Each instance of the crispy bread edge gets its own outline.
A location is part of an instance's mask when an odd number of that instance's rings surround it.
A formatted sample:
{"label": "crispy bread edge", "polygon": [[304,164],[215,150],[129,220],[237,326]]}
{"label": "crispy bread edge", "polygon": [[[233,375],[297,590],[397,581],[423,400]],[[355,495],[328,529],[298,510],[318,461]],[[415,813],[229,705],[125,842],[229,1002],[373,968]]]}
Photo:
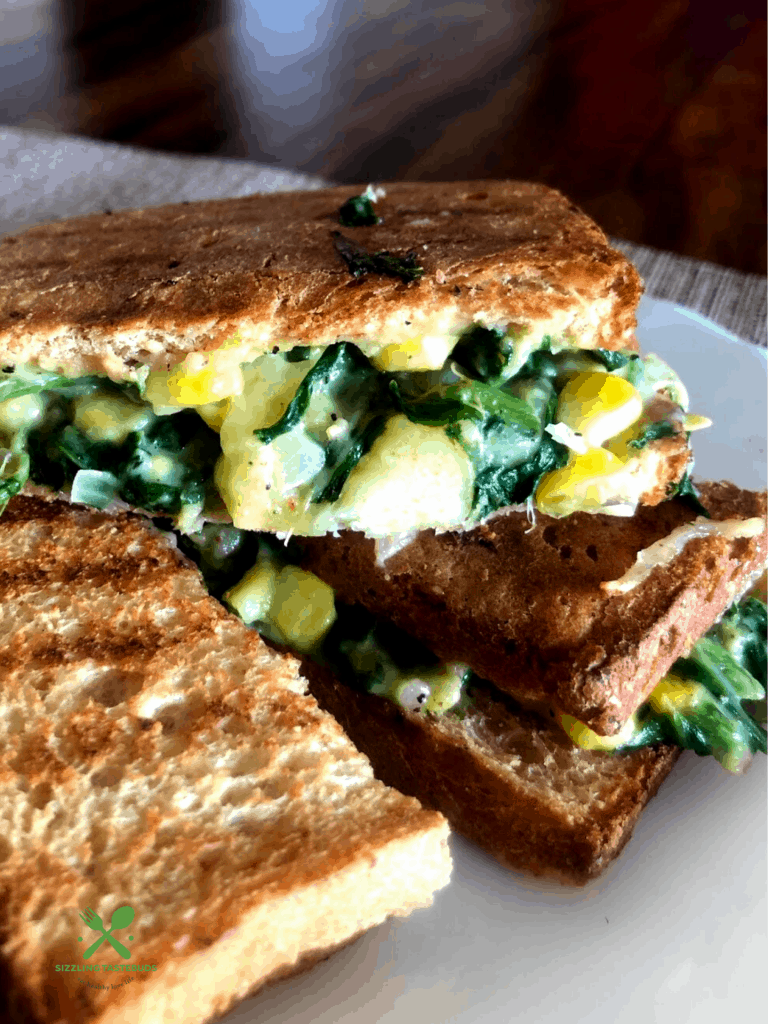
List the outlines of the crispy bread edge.
{"label": "crispy bread edge", "polygon": [[[532,793],[516,780],[500,773],[491,750],[470,737],[456,721],[445,727],[438,718],[404,711],[385,699],[350,689],[319,666],[305,662],[302,669],[319,704],[335,716],[355,744],[369,756],[378,778],[444,814],[456,831],[477,843],[508,868],[557,880],[568,885],[582,885],[602,873],[628,842],[642,810],[670,772],[682,751],[672,745],[648,748],[624,755],[592,754],[588,757],[605,759],[615,772],[611,799],[595,814],[574,816],[560,799],[555,784],[548,793]],[[552,780],[556,784],[558,768],[552,767]],[[509,711],[510,728],[516,715]]]}
{"label": "crispy bread edge", "polygon": [[562,194],[545,186],[518,182],[479,181],[452,183],[393,183],[377,207],[383,219],[379,226],[340,229],[370,251],[415,252],[425,274],[417,285],[374,273],[354,280],[333,243],[333,232],[339,230],[338,208],[359,186],[266,195],[95,215],[38,226],[0,242],[0,357],[5,363],[36,362],[71,373],[105,372],[117,378],[133,374],[141,363],[157,369],[179,362],[188,352],[215,349],[235,336],[251,347],[253,356],[281,345],[328,345],[339,339],[373,340],[408,323],[423,324],[426,333],[469,325],[477,315],[491,322],[566,334],[583,347],[635,348],[635,314],[642,288],[637,272],[594,223]]}

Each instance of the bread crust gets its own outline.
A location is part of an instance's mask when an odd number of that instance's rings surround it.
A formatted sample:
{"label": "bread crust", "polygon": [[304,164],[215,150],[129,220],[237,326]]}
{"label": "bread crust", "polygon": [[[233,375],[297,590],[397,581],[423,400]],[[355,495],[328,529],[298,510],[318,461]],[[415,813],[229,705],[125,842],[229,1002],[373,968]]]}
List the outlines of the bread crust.
{"label": "bread crust", "polygon": [[476,842],[510,869],[554,878],[565,884],[582,885],[602,873],[628,842],[642,810],[670,772],[680,754],[679,748],[666,745],[615,755],[575,749],[560,728],[486,691],[480,691],[463,718],[406,712],[383,698],[354,691],[317,666],[304,663],[303,670],[319,703],[339,720],[354,743],[370,757],[378,778],[444,813],[455,830]]}
{"label": "bread crust", "polygon": [[[634,564],[638,552],[696,517],[696,513],[680,500],[671,500],[653,507],[641,507],[631,519],[578,513],[559,520],[539,515],[533,529],[523,513],[507,512],[464,534],[424,532],[382,566],[376,563],[374,543],[355,533],[304,540],[304,565],[334,587],[342,601],[361,603],[426,642],[442,659],[465,661],[480,675],[531,708],[573,715],[601,734],[614,734],[670,668],[754,580],[766,563],[766,536],[729,541],[717,535],[691,540],[669,566],[655,568],[646,580],[628,593],[610,596],[600,588],[603,581],[618,579]],[[727,482],[702,485],[703,501],[715,520],[766,517],[766,495],[742,490]]]}
{"label": "bread crust", "polygon": [[[196,569],[180,555],[173,542],[136,515],[109,516],[58,500],[22,495],[12,500],[0,521],[0,907],[1,950],[9,1016],[15,1005],[28,1021],[71,1024],[209,1020],[264,983],[294,969],[307,956],[323,954],[389,916],[429,904],[432,892],[448,882],[447,824],[440,816],[374,781],[369,764],[309,695],[294,659],[276,655],[206,593]],[[157,971],[133,976],[134,984],[112,986],[115,974],[55,971],[55,963],[83,965],[79,912],[91,906],[107,923],[116,906],[134,907],[135,964],[157,964]],[[121,965],[120,957],[106,944],[95,957],[99,964]]]}
{"label": "bread crust", "polygon": [[[641,291],[639,277],[624,255],[609,246],[603,232],[562,194],[543,185],[500,181],[389,184],[375,208],[384,221],[375,227],[339,228],[338,209],[360,186],[264,195],[95,215],[38,226],[0,242],[0,355],[6,363],[33,362],[70,373],[105,372],[117,378],[133,374],[140,363],[157,369],[177,363],[190,351],[215,349],[236,335],[257,354],[278,345],[327,345],[341,339],[371,342],[409,322],[429,330],[464,327],[475,319],[566,336],[581,347],[634,348],[635,312]],[[378,274],[354,280],[334,246],[332,232],[339,231],[371,251],[414,252],[425,273],[418,285]]]}

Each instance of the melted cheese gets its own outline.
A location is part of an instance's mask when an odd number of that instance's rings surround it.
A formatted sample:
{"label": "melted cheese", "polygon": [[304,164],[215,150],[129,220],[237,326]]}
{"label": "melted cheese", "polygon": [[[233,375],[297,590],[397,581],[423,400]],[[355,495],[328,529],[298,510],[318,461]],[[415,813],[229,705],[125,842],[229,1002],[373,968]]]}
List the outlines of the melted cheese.
{"label": "melted cheese", "polygon": [[669,534],[638,553],[635,564],[619,579],[601,583],[601,589],[609,594],[625,593],[633,589],[645,580],[655,568],[670,564],[683,550],[689,541],[699,537],[720,536],[728,540],[757,537],[765,530],[765,524],[762,518],[756,517],[743,520],[734,519],[716,522],[699,517],[694,523],[678,527]]}

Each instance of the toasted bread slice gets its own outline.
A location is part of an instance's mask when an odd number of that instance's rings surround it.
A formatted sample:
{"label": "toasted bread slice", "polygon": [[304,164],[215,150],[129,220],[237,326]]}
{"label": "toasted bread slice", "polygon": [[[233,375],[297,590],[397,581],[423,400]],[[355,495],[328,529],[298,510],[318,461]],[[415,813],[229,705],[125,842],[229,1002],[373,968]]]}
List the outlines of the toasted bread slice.
{"label": "toasted bread slice", "polygon": [[[477,317],[494,324],[513,325],[533,336],[551,335],[583,348],[634,348],[635,312],[641,291],[638,274],[623,255],[609,246],[603,232],[563,195],[543,185],[496,181],[390,184],[375,208],[382,222],[376,226],[344,228],[339,225],[338,209],[359,187],[264,195],[89,216],[40,226],[4,240],[0,247],[0,347],[7,362],[33,362],[70,373],[105,372],[117,378],[131,375],[140,363],[159,369],[179,362],[190,351],[214,349],[236,336],[255,356],[277,347],[330,344],[340,339],[354,340],[368,353],[404,336],[443,333],[467,327]],[[336,230],[373,253],[385,250],[401,256],[413,251],[424,273],[418,286],[376,273],[355,280],[333,243]]]}
{"label": "toasted bread slice", "polygon": [[[426,642],[443,660],[467,662],[477,673],[530,708],[573,715],[601,734],[614,734],[647,696],[660,678],[753,582],[766,564],[766,536],[730,540],[716,535],[690,540],[677,555],[626,594],[609,593],[600,584],[620,578],[634,564],[639,552],[697,516],[686,503],[676,500],[642,508],[630,519],[577,513],[560,521],[539,515],[533,528],[523,513],[502,514],[470,532],[439,534],[427,530],[382,565],[377,563],[374,542],[354,533],[305,541],[304,566],[332,585],[343,602],[360,603]],[[712,482],[702,487],[703,501],[715,521],[765,517],[767,496]]]}
{"label": "toasted bread slice", "polygon": [[[369,764],[306,691],[294,660],[277,655],[205,593],[198,574],[167,539],[135,516],[98,514],[60,501],[20,495],[0,520],[0,661],[4,680],[0,705],[0,878],[5,1012],[1,1019],[70,1024],[209,1020],[260,985],[343,943],[387,917],[427,905],[450,871],[444,818],[375,781]],[[88,947],[103,934],[82,922],[90,907],[131,957],[105,943],[87,959]],[[130,928],[111,917],[120,906],[133,909]]]}
{"label": "toasted bread slice", "polygon": [[537,714],[524,711],[490,689],[475,689],[469,709],[461,714],[427,715],[406,711],[384,698],[352,690],[315,665],[305,663],[304,668],[316,699],[340,721],[351,738],[371,759],[377,777],[443,812],[455,830],[473,840],[510,868],[580,886],[600,874],[624,847],[644,807],[674,766],[680,752],[678,747],[662,746],[613,755],[574,747],[561,728]]}

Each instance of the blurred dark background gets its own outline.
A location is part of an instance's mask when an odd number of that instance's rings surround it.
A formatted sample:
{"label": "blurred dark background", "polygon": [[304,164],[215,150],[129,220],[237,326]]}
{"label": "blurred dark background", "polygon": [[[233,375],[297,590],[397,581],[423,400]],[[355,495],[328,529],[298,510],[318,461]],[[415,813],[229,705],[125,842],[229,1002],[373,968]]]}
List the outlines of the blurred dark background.
{"label": "blurred dark background", "polygon": [[242,157],[300,169],[340,181],[517,177],[544,181],[568,192],[612,235],[751,272],[766,273],[766,6],[756,0],[552,0],[546,4],[528,0],[269,0],[0,0],[0,124],[73,132],[163,150]]}

